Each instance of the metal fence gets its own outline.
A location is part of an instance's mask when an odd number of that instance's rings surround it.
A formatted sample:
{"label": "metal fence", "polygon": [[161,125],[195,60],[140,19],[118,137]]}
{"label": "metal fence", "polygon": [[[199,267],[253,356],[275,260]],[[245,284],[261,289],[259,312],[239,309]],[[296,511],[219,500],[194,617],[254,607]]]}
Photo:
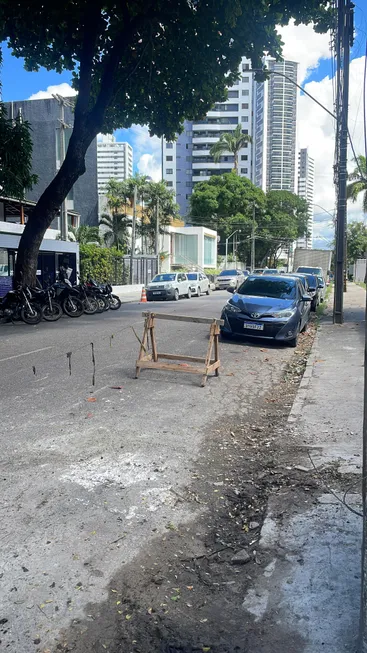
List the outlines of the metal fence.
{"label": "metal fence", "polygon": [[[132,284],[148,284],[158,271],[157,257],[149,255],[139,255],[133,257],[133,269]],[[130,267],[131,261],[130,256],[125,256],[122,258],[117,258],[114,260],[113,271],[113,277],[110,282],[115,285],[123,285],[130,284]]]}

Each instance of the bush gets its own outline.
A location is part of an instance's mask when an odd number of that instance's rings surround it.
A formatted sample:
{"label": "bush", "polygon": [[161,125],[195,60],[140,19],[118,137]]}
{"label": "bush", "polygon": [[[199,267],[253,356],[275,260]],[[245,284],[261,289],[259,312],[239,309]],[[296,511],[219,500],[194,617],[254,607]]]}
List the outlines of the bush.
{"label": "bush", "polygon": [[107,282],[121,284],[126,282],[126,272],[124,269],[123,253],[114,248],[107,248],[92,244],[80,245],[79,251],[80,253],[80,273],[83,280],[90,278],[94,279],[98,282],[103,283]]}

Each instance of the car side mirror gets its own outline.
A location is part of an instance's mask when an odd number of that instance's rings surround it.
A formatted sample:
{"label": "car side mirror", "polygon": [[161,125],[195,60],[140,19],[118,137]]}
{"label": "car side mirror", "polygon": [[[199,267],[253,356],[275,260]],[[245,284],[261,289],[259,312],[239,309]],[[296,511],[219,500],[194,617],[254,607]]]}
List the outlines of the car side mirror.
{"label": "car side mirror", "polygon": [[227,293],[228,292],[232,294],[236,291],[235,290],[233,287],[228,287],[227,289]]}
{"label": "car side mirror", "polygon": [[319,283],[318,286],[318,288],[324,288],[325,283],[324,285],[324,283]]}
{"label": "car side mirror", "polygon": [[311,302],[312,300],[312,298],[308,295],[303,295],[302,298],[302,302]]}

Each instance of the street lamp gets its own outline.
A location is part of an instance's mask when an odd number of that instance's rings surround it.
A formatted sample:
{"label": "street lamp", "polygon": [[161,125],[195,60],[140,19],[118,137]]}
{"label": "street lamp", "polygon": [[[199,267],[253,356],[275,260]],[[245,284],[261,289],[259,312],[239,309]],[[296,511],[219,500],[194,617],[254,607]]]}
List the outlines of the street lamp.
{"label": "street lamp", "polygon": [[228,250],[228,243],[231,237],[235,235],[235,234],[241,230],[237,229],[227,238],[226,237],[225,246],[225,269],[227,268]]}

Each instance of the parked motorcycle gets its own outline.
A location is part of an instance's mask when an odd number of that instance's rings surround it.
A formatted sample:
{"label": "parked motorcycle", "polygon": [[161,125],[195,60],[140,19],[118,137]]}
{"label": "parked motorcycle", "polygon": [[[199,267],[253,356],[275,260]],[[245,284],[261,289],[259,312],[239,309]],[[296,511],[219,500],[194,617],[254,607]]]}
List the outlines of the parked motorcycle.
{"label": "parked motorcycle", "polygon": [[0,302],[0,317],[2,317],[13,322],[21,319],[28,324],[38,324],[42,318],[42,312],[39,306],[31,300],[31,294],[27,288],[20,287],[15,290],[9,291],[5,297]]}
{"label": "parked motorcycle", "polygon": [[80,317],[84,312],[84,308],[83,303],[79,296],[79,291],[73,287],[68,279],[64,279],[63,281],[58,281],[51,286],[55,291],[56,300],[60,303],[63,311],[70,317]]}
{"label": "parked motorcycle", "polygon": [[50,321],[54,322],[61,318],[63,311],[60,303],[55,300],[55,290],[51,285],[45,289],[39,288],[29,288],[33,301],[40,306],[42,312],[42,316],[46,321]]}
{"label": "parked motorcycle", "polygon": [[[96,296],[91,292],[88,287],[85,283],[80,283],[73,286],[79,293],[79,297],[82,301],[85,313],[89,315],[94,314],[98,312],[100,307],[99,302]],[[103,308],[101,312],[105,309]]]}
{"label": "parked motorcycle", "polygon": [[108,283],[106,284],[98,284],[95,280],[89,279],[87,283],[88,287],[96,289],[100,289],[99,290],[102,296],[106,299],[108,306],[111,310],[118,310],[121,306],[121,301],[118,296],[112,293],[112,285]]}

